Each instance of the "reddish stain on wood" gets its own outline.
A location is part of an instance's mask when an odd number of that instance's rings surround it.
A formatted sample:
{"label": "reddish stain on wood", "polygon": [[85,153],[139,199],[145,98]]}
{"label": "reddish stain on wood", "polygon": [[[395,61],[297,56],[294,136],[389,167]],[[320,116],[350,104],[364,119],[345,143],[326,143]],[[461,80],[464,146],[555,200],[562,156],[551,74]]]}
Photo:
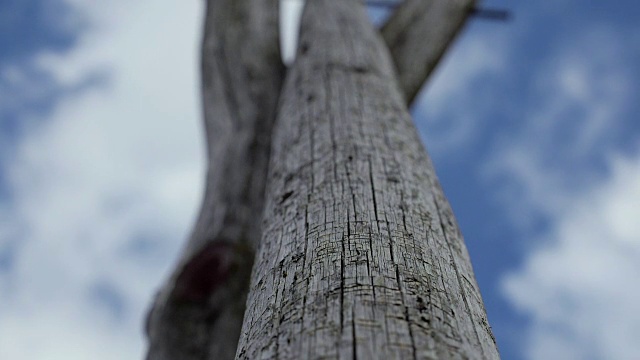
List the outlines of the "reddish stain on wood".
{"label": "reddish stain on wood", "polygon": [[228,243],[221,242],[217,242],[208,245],[193,257],[184,267],[177,279],[173,295],[180,300],[191,302],[205,302],[216,289],[228,279],[230,274],[234,256],[234,246]]}

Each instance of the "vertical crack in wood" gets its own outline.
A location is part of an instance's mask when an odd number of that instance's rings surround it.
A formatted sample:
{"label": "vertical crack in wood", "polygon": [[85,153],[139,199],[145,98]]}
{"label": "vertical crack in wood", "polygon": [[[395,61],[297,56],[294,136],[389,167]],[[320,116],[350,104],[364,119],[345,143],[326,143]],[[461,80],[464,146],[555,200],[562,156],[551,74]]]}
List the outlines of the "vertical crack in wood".
{"label": "vertical crack in wood", "polygon": [[[463,299],[465,307],[465,310],[470,318],[473,319],[474,317],[472,312],[468,301],[467,296],[456,261],[456,257],[451,246],[451,239],[448,238],[447,234],[447,230],[443,221],[443,215],[440,209],[440,206],[435,194],[434,195],[434,202],[440,218],[440,225],[449,253],[450,258],[450,262],[454,270],[456,275],[456,279],[460,286],[461,291],[460,293]],[[474,333],[479,345],[481,344],[480,336],[479,335],[476,326],[473,326]],[[485,358],[484,350],[481,346],[482,357]]]}
{"label": "vertical crack in wood", "polygon": [[[355,316],[352,316],[351,320],[352,334],[352,340],[351,338],[352,344],[352,359],[354,360],[358,359],[357,342],[357,338]],[[353,303],[351,311],[353,315],[355,312],[355,303]]]}
{"label": "vertical crack in wood", "polygon": [[345,279],[345,258],[346,254],[345,243],[346,241],[348,243],[350,236],[350,229],[351,225],[350,218],[350,212],[348,208],[347,209],[346,237],[343,235],[341,245],[342,247],[340,257],[340,262],[341,266],[340,273],[340,310],[339,308],[340,316],[339,315],[340,323],[340,333],[342,337],[344,327],[344,301]]}

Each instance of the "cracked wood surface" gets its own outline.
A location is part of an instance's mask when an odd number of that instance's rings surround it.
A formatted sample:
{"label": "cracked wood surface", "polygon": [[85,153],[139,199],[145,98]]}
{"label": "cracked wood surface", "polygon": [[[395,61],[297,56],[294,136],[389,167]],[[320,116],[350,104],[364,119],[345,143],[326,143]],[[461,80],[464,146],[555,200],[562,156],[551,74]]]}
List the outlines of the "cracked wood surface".
{"label": "cracked wood surface", "polygon": [[465,23],[476,2],[475,0],[404,0],[380,30],[393,59],[401,90],[408,104],[412,103],[425,82],[455,38]]}
{"label": "cracked wood surface", "polygon": [[207,4],[202,52],[202,94],[208,157],[205,195],[196,224],[172,274],[160,290],[148,315],[146,328],[149,345],[147,360],[183,360],[230,359],[234,357],[243,317],[250,273],[256,246],[260,239],[260,218],[262,213],[270,144],[270,136],[284,70],[280,60],[278,48],[277,0],[208,0]]}
{"label": "cracked wood surface", "polygon": [[262,239],[251,276],[251,287],[237,355],[237,359],[495,359],[499,357],[465,245],[453,215],[415,128],[397,84],[388,51],[368,20],[360,3],[354,0],[309,0],[304,11],[298,55],[287,77],[274,130]]}

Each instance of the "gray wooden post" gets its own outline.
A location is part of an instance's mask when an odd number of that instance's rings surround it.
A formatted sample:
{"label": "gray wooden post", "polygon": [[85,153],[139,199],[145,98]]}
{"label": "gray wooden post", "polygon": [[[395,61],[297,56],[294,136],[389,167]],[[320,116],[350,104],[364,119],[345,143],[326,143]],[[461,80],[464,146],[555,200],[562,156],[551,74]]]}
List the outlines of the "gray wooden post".
{"label": "gray wooden post", "polygon": [[394,61],[401,90],[409,104],[413,102],[423,85],[455,38],[462,28],[475,5],[476,0],[404,0],[380,30]]}
{"label": "gray wooden post", "polygon": [[303,15],[299,49],[296,61],[288,73],[274,130],[262,239],[251,276],[251,287],[237,354],[237,359],[316,359],[321,358],[362,359],[495,359],[499,357],[465,245],[449,205],[442,192],[432,165],[418,136],[398,84],[390,55],[380,36],[373,31],[360,2],[348,0],[309,0]]}
{"label": "gray wooden post", "polygon": [[149,342],[148,360],[232,359],[235,353],[244,311],[250,271],[256,247],[261,235],[260,226],[272,128],[284,70],[278,49],[277,0],[208,0],[202,49],[202,84],[205,132],[208,147],[206,189],[199,216],[192,233],[176,264],[174,271],[159,291],[148,316],[146,329]]}

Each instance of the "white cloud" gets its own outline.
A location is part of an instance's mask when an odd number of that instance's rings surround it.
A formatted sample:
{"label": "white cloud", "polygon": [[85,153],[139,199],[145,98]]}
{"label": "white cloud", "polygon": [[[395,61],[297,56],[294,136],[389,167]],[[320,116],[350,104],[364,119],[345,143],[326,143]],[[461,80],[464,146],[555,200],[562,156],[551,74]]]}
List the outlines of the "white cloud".
{"label": "white cloud", "polygon": [[[640,275],[640,170],[640,153],[634,156],[612,155],[621,153],[616,140],[628,130],[627,111],[631,106],[632,88],[623,44],[615,34],[596,28],[563,47],[549,63],[538,71],[532,91],[533,104],[525,116],[521,132],[499,143],[485,169],[490,178],[502,178],[503,200],[528,235],[527,252],[523,265],[505,276],[502,285],[505,296],[519,310],[532,320],[524,337],[527,345],[523,351],[527,359],[636,359],[640,351],[637,340],[640,336],[640,287],[636,284]],[[543,230],[532,221],[538,214],[549,222]],[[605,174],[595,168],[597,163],[606,165],[610,171]],[[588,51],[599,45],[599,52]]]}
{"label": "white cloud", "polygon": [[[140,358],[143,350],[142,317],[151,299],[152,292],[159,284],[171,265],[194,217],[202,189],[203,163],[203,145],[200,122],[197,49],[201,23],[201,1],[149,0],[98,2],[86,0],[68,1],[90,26],[73,49],[66,53],[41,53],[28,65],[50,74],[58,88],[75,90],[62,93],[52,112],[26,126],[26,134],[11,150],[13,156],[4,160],[2,170],[9,179],[12,201],[3,207],[10,220],[0,222],[2,244],[15,243],[14,263],[8,272],[0,274],[0,359],[117,359]],[[24,90],[39,79],[21,77],[25,68],[15,67],[2,69],[3,80],[18,81]],[[101,81],[85,84],[97,74],[101,74]],[[16,100],[20,100],[20,93],[14,93]]]}
{"label": "white cloud", "polygon": [[529,256],[522,269],[506,277],[503,284],[506,295],[521,310],[532,316],[533,325],[530,330],[527,354],[532,359],[636,359],[640,351],[640,289],[637,280],[640,276],[640,162],[640,155],[632,158],[615,158],[611,177],[605,183],[581,194],[567,211],[558,216],[556,227],[547,235],[546,244]]}

